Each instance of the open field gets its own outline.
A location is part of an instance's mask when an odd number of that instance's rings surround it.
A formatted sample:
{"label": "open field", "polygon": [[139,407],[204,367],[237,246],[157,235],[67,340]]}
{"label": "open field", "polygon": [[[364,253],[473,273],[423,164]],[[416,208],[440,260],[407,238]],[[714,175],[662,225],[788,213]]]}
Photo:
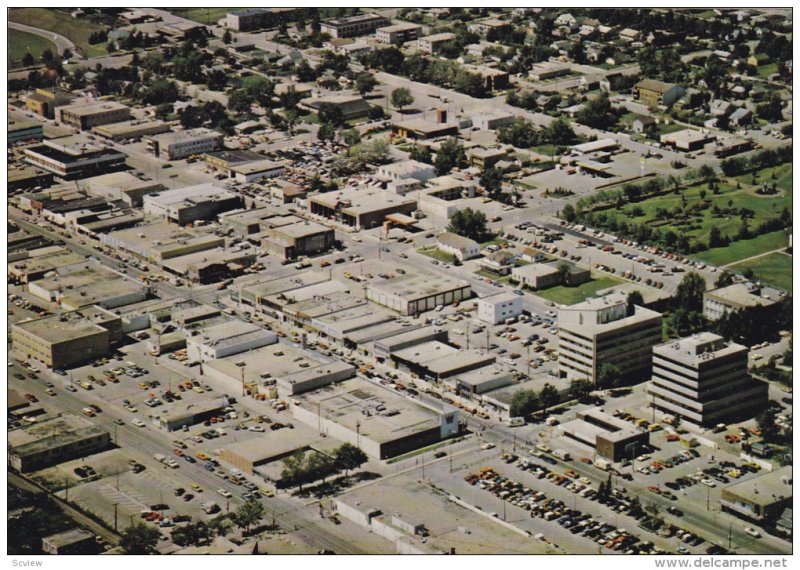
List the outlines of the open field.
{"label": "open field", "polygon": [[725,247],[711,249],[692,255],[696,258],[711,264],[719,266],[726,265],[763,253],[783,248],[788,246],[788,236],[786,232],[782,231],[778,231],[761,235],[753,239],[737,241]]}
{"label": "open field", "polygon": [[227,13],[239,10],[243,10],[244,8],[232,8],[171,8],[169,11],[177,16],[195,21],[203,24],[210,25],[216,24],[220,19],[225,17]]}
{"label": "open field", "polygon": [[598,291],[609,288],[622,283],[622,281],[616,278],[608,276],[600,276],[593,274],[592,278],[589,282],[576,286],[558,286],[545,290],[534,292],[538,296],[559,304],[568,305],[576,304],[596,295]]}
{"label": "open field", "polygon": [[55,32],[71,40],[87,58],[106,54],[105,44],[90,45],[88,41],[90,34],[95,31],[104,29],[103,27],[85,19],[72,18],[68,12],[49,8],[11,8],[8,14],[9,20],[42,29]]}
{"label": "open field", "polygon": [[[723,237],[735,238],[742,225],[741,211],[749,211],[748,226],[752,231],[763,222],[778,217],[784,208],[792,209],[792,164],[785,164],[758,171],[754,180],[752,173],[719,182],[716,192],[710,188],[708,183],[697,184],[677,193],[669,193],[626,205],[618,210],[607,209],[603,212],[610,218],[630,223],[646,225],[658,230],[665,236],[671,231],[673,240],[685,235],[690,243],[701,242],[708,244],[711,229],[717,227]],[[696,253],[696,257],[714,263],[725,264],[785,246],[785,241],[765,235],[751,240],[733,241],[729,246]],[[773,195],[760,195],[755,192],[763,183],[775,184],[779,192]],[[665,242],[666,247],[674,247],[670,243]]]}
{"label": "open field", "polygon": [[743,272],[748,269],[752,270],[756,279],[773,286],[792,292],[792,257],[783,253],[773,253],[750,260],[746,260],[731,266],[732,269],[738,272]]}
{"label": "open field", "polygon": [[43,51],[49,48],[55,55],[56,51],[56,46],[51,42],[39,36],[30,33],[12,29],[8,29],[8,63],[10,69],[22,66],[22,60],[26,53],[30,52],[38,63],[39,62]]}

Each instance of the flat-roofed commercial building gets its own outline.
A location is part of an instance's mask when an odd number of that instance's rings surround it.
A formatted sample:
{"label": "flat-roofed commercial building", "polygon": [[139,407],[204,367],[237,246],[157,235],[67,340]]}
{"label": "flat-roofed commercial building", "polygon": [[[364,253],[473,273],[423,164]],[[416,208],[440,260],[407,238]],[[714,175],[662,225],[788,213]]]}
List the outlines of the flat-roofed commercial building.
{"label": "flat-roofed commercial building", "polygon": [[444,117],[445,121],[437,122],[421,118],[411,119],[397,122],[392,125],[392,130],[396,135],[411,139],[422,140],[448,136],[458,136],[458,125],[446,122],[446,117]]}
{"label": "flat-roofed commercial building", "polygon": [[94,533],[84,529],[77,528],[48,536],[42,538],[42,551],[51,555],[68,555],[95,554],[98,552],[99,546]]}
{"label": "flat-roofed commercial building", "polygon": [[477,302],[477,318],[482,321],[493,325],[504,322],[505,320],[517,317],[522,314],[523,310],[522,296],[516,294],[510,293],[502,293],[479,299]]}
{"label": "flat-roofed commercial building", "polygon": [[393,352],[390,358],[396,368],[416,375],[422,378],[439,381],[452,376],[480,368],[494,363],[496,359],[495,355],[483,353],[477,350],[461,350],[439,341],[430,341]]}
{"label": "flat-roofed commercial building", "polygon": [[720,503],[722,510],[758,524],[767,524],[774,523],[787,507],[791,507],[793,494],[793,466],[785,466],[773,471],[764,473],[750,479],[734,483],[723,488],[721,492]]}
{"label": "flat-roofed commercial building", "polygon": [[529,75],[532,80],[537,81],[542,81],[569,74],[570,72],[570,67],[567,63],[553,62],[541,62],[533,65],[530,70]]}
{"label": "flat-roofed commercial building", "polygon": [[278,379],[277,384],[279,392],[282,396],[291,396],[306,392],[346,380],[355,376],[356,368],[345,362],[334,361],[329,363],[325,363],[284,376]]}
{"label": "flat-roofed commercial building", "polygon": [[405,315],[416,315],[434,309],[439,305],[446,306],[470,298],[472,294],[471,286],[467,281],[452,278],[441,275],[425,274],[409,270],[406,274],[397,276],[367,285],[366,291],[367,299]]}
{"label": "flat-roofed commercial building", "polygon": [[196,335],[187,338],[187,354],[192,361],[201,362],[217,359],[276,343],[278,339],[277,334],[254,324],[236,320],[231,320],[203,329]]}
{"label": "flat-roofed commercial building", "polygon": [[168,410],[162,411],[159,415],[153,416],[153,424],[168,431],[174,431],[189,426],[204,422],[208,419],[222,415],[222,410],[230,404],[229,398],[225,397],[220,399],[200,401],[190,404],[183,404],[175,408]]}
{"label": "flat-roofed commercial building", "polygon": [[455,388],[460,395],[478,395],[511,385],[514,380],[514,375],[512,371],[495,366],[484,366],[477,369],[449,377],[445,382]]}
{"label": "flat-roofed commercial building", "polygon": [[43,138],[43,125],[40,121],[26,119],[23,115],[14,114],[9,116],[7,131],[7,144],[10,145],[20,142],[27,142],[38,141]]}
{"label": "flat-roofed commercial building", "polygon": [[747,372],[748,356],[748,347],[726,341],[716,334],[705,332],[685,338],[661,344],[653,348],[652,355],[653,365],[652,382],[648,390],[652,398],[652,404],[658,409],[698,425],[709,426],[729,420],[750,418],[766,406],[768,399],[766,383],[752,378]]}
{"label": "flat-roofed commercial building", "polygon": [[52,119],[55,117],[55,108],[66,105],[75,98],[71,93],[57,89],[46,89],[40,88],[26,98],[26,108],[31,111],[41,116]]}
{"label": "flat-roofed commercial building", "polygon": [[354,119],[367,116],[371,108],[368,102],[359,94],[354,93],[352,94],[342,94],[308,98],[301,101],[300,106],[317,112],[326,106],[328,106],[341,110],[343,120]]}
{"label": "flat-roofed commercial building", "polygon": [[26,283],[43,278],[46,274],[61,268],[85,262],[85,257],[76,254],[64,248],[59,248],[59,250],[46,255],[33,257],[19,261],[8,266],[8,276],[18,283]]}
{"label": "flat-roofed commercial building", "polygon": [[121,141],[165,133],[170,131],[170,125],[160,120],[130,120],[99,126],[93,128],[92,132],[102,137],[115,141]]}
{"label": "flat-roofed commercial building", "polygon": [[379,362],[383,362],[390,357],[392,353],[416,345],[432,341],[439,341],[445,343],[448,339],[448,334],[446,330],[435,327],[430,326],[403,332],[378,340],[373,343],[373,351]]}
{"label": "flat-roofed commercial building", "polygon": [[577,419],[562,424],[559,428],[565,437],[579,444],[584,445],[594,450],[601,457],[616,462],[626,459],[632,459],[649,445],[649,433],[643,430],[635,428],[630,424],[604,412],[599,408],[592,408],[578,413]]}
{"label": "flat-roofed commercial building", "polygon": [[52,275],[27,284],[29,292],[43,300],[57,303],[64,309],[72,310],[93,305],[97,305],[107,309],[111,309],[145,300],[149,291],[146,285],[96,263],[70,266]]}
{"label": "flat-roofed commercial building", "polygon": [[370,457],[383,460],[427,446],[458,434],[460,429],[458,410],[453,409],[437,410],[412,402],[384,388],[356,377],[325,389],[312,391],[295,397],[291,410],[294,418],[310,427],[339,440],[351,443],[361,448]]}
{"label": "flat-roofed commercial building", "polygon": [[687,128],[682,130],[664,134],[660,136],[660,141],[662,145],[673,147],[678,150],[687,151],[692,151],[701,149],[717,138],[715,134]]}
{"label": "flat-roofed commercial building", "polygon": [[599,298],[591,299],[559,310],[559,372],[562,377],[581,378],[597,383],[600,369],[605,365],[615,366],[623,380],[642,381],[649,379],[652,366],[652,348],[662,340],[662,324],[661,313],[635,305],[629,315],[626,298],[622,293]]}
{"label": "flat-roofed commercial building", "polygon": [[245,32],[267,28],[275,26],[282,22],[288,21],[296,12],[298,8],[254,8],[252,9],[241,10],[228,13],[223,21],[224,26],[241,32]]}
{"label": "flat-roofed commercial building", "polygon": [[26,148],[24,152],[26,162],[65,179],[85,178],[118,169],[123,167],[127,158],[124,153],[114,150],[106,149],[86,142],[74,136],[67,136],[43,141],[42,145]]}
{"label": "flat-roofed commercial building", "polygon": [[83,101],[55,108],[56,121],[82,130],[88,130],[98,126],[129,120],[131,116],[129,107],[121,103],[110,101]]}
{"label": "flat-roofed commercial building", "polygon": [[119,316],[98,306],[94,306],[77,310],[17,323],[11,326],[12,350],[21,357],[34,359],[53,369],[63,369],[94,360],[108,354],[112,346],[121,339],[121,320]]}
{"label": "flat-roofed commercial building", "polygon": [[414,160],[405,160],[378,167],[376,172],[377,176],[386,180],[393,181],[397,181],[409,178],[424,182],[433,178],[436,176],[436,168],[432,165]]}
{"label": "flat-roofed commercial building", "polygon": [[293,219],[282,225],[276,225],[267,231],[267,237],[262,240],[262,247],[286,259],[294,259],[299,257],[319,254],[330,250],[335,244],[335,230],[317,223],[301,220],[295,217],[288,217]]}
{"label": "flat-roofed commercial building", "polygon": [[181,227],[164,220],[158,222],[117,231],[101,235],[100,240],[103,245],[128,252],[143,259],[159,263],[172,258],[202,251],[210,250],[224,246],[225,238],[215,235]]}
{"label": "flat-roofed commercial building", "polygon": [[308,207],[311,214],[338,221],[344,225],[364,229],[370,229],[382,225],[387,216],[393,214],[404,214],[411,215],[416,208],[416,202],[413,198],[399,196],[381,189],[361,188],[346,188],[342,190],[318,194],[308,197]]}
{"label": "flat-roofed commercial building", "polygon": [[743,283],[738,283],[706,292],[704,292],[703,315],[710,320],[717,320],[729,312],[758,307],[771,307],[776,304],[776,300],[766,296],[762,296],[759,288],[749,286]]}
{"label": "flat-roofed commercial building", "polygon": [[378,28],[390,24],[388,19],[376,13],[367,13],[348,17],[331,19],[321,22],[320,29],[321,33],[325,33],[329,34],[331,38],[346,38],[369,34],[373,32]]}
{"label": "flat-roofed commercial building", "polygon": [[55,465],[70,460],[87,456],[107,449],[111,444],[110,434],[105,430],[96,426],[89,426],[43,437],[34,441],[9,448],[8,453],[10,465],[21,472],[34,471]]}
{"label": "flat-roofed commercial building", "polygon": [[53,173],[44,171],[44,170],[30,166],[22,166],[24,167],[9,169],[7,172],[7,188],[9,192],[20,190],[29,190],[37,187],[46,188],[53,184]]}
{"label": "flat-roofed commercial building", "polygon": [[[512,278],[522,285],[534,290],[545,289],[563,284],[574,286],[588,282],[591,278],[591,273],[589,269],[579,267],[571,263],[562,261],[555,263],[536,263],[515,267],[511,270]],[[567,269],[563,277],[566,283],[562,279],[562,274],[558,267],[563,263],[567,265]]]}
{"label": "flat-roofed commercial building", "polygon": [[417,40],[417,48],[421,51],[428,54],[434,55],[438,53],[443,45],[448,42],[454,41],[456,37],[455,34],[445,32],[422,37]]}
{"label": "flat-roofed commercial building", "polygon": [[149,151],[156,156],[164,160],[179,160],[193,155],[197,155],[221,149],[225,137],[221,133],[205,128],[196,128],[182,131],[165,133],[146,137],[146,144]]}
{"label": "flat-roofed commercial building", "polygon": [[464,69],[469,72],[478,75],[482,80],[484,88],[487,92],[490,92],[509,88],[510,84],[509,73],[503,70],[483,65],[465,65]]}
{"label": "flat-roofed commercial building", "polygon": [[165,186],[158,181],[150,180],[143,180],[126,171],[121,171],[93,177],[84,180],[81,184],[81,188],[91,195],[103,198],[111,202],[123,201],[128,207],[142,207],[144,196],[166,190]]}
{"label": "flat-roofed commercial building", "polygon": [[420,25],[404,22],[376,29],[375,36],[376,40],[382,43],[395,45],[399,43],[403,43],[416,40],[421,29]]}
{"label": "flat-roofed commercial building", "polygon": [[240,196],[212,184],[202,184],[193,186],[169,190],[149,195],[143,199],[144,213],[154,217],[163,218],[181,225],[200,220],[212,219],[220,213],[241,207],[242,201]]}
{"label": "flat-roofed commercial building", "polygon": [[249,183],[266,178],[272,178],[280,175],[284,173],[286,169],[286,163],[264,159],[235,165],[230,168],[230,172],[236,181],[242,183]]}

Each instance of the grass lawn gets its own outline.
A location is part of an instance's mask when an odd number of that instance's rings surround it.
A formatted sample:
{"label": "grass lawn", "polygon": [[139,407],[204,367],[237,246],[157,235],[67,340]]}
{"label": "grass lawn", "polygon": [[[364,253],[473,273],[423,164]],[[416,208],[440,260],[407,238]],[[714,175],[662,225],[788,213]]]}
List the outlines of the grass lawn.
{"label": "grass lawn", "polygon": [[8,62],[9,68],[22,67],[22,60],[26,53],[30,52],[38,63],[44,50],[49,49],[55,54],[56,52],[56,46],[48,40],[39,36],[30,33],[8,28]]}
{"label": "grass lawn", "polygon": [[780,249],[788,245],[788,235],[783,231],[777,231],[759,236],[753,239],[734,242],[726,247],[709,249],[705,251],[694,254],[691,256],[714,265],[725,265],[766,252]]}
{"label": "grass lawn", "polygon": [[783,253],[771,253],[771,254],[754,259],[741,262],[730,267],[737,272],[743,272],[747,269],[751,269],[754,272],[755,278],[767,284],[792,292],[792,257]]}
{"label": "grass lawn", "polygon": [[622,283],[622,281],[616,278],[604,275],[599,277],[593,274],[593,278],[588,282],[575,287],[563,286],[558,286],[545,290],[535,292],[536,295],[556,303],[566,305],[572,305],[583,301],[596,295],[599,290],[606,289]]}
{"label": "grass lawn", "polygon": [[[606,215],[638,224],[645,224],[664,233],[670,230],[678,236],[685,235],[691,242],[698,241],[708,243],[711,227],[717,227],[723,236],[734,237],[742,224],[738,211],[744,208],[753,211],[753,217],[747,222],[752,230],[765,220],[778,217],[784,207],[792,210],[792,164],[784,164],[776,167],[765,169],[757,173],[754,185],[752,173],[737,178],[741,187],[737,188],[726,181],[720,182],[717,195],[711,191],[706,183],[692,186],[677,194],[671,193],[650,198],[638,203],[628,204],[617,210],[605,210]],[[741,250],[729,255],[714,250],[697,254],[697,257],[716,262],[726,259],[728,263],[772,249],[780,248],[783,244],[767,240],[763,243],[753,240],[756,244],[748,246],[747,242],[737,247]],[[774,182],[784,192],[774,195],[757,195],[755,191],[763,181],[770,185]],[[704,201],[709,205],[703,209],[696,209],[692,207]],[[716,216],[713,211],[716,206],[719,212]],[[729,248],[737,248],[735,241]]]}
{"label": "grass lawn", "polygon": [[441,250],[436,247],[419,248],[417,251],[422,254],[445,263],[453,263],[454,256]]}
{"label": "grass lawn", "polygon": [[508,242],[507,240],[497,237],[494,238],[487,241],[481,242],[480,246],[484,248],[490,245],[496,245],[501,246],[507,244]]}
{"label": "grass lawn", "polygon": [[769,76],[778,72],[778,67],[776,63],[772,63],[764,65],[757,67],[757,73],[758,77],[765,78],[769,77]]}
{"label": "grass lawn", "polygon": [[486,278],[503,283],[507,282],[511,279],[511,275],[501,276],[485,270],[481,268],[481,270],[475,272],[475,274],[483,278]]}
{"label": "grass lawn", "polygon": [[672,122],[668,124],[661,122],[656,125],[656,130],[659,135],[667,134],[687,129],[687,127],[683,125]]}
{"label": "grass lawn", "polygon": [[215,24],[228,13],[245,9],[243,8],[172,8],[168,10],[177,16],[195,21],[206,25]]}
{"label": "grass lawn", "polygon": [[71,40],[87,58],[106,54],[105,44],[90,45],[88,41],[90,34],[95,31],[104,29],[104,27],[87,20],[72,18],[67,11],[49,8],[11,8],[8,12],[9,20],[42,29],[55,32]]}

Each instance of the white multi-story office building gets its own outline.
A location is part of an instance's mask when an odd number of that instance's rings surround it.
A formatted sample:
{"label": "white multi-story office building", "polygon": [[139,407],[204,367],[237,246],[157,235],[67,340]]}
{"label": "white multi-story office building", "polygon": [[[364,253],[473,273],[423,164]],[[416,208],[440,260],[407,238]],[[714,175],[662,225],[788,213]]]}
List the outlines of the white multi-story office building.
{"label": "white multi-story office building", "polygon": [[652,382],[648,390],[654,406],[660,410],[699,425],[713,425],[725,420],[751,417],[767,404],[767,384],[750,377],[747,370],[748,347],[726,341],[718,335],[707,331],[685,338],[658,345],[653,350],[653,367]]}
{"label": "white multi-story office building", "polygon": [[591,299],[559,310],[559,372],[562,377],[587,379],[597,383],[599,370],[605,364],[616,366],[623,378],[643,381],[649,379],[652,365],[652,347],[661,341],[661,313],[639,306],[628,309],[626,296],[621,293],[600,298]]}
{"label": "white multi-story office building", "polygon": [[511,293],[502,293],[478,300],[477,305],[477,315],[479,320],[491,324],[495,324],[503,322],[508,319],[517,317],[522,314],[523,310],[522,296]]}

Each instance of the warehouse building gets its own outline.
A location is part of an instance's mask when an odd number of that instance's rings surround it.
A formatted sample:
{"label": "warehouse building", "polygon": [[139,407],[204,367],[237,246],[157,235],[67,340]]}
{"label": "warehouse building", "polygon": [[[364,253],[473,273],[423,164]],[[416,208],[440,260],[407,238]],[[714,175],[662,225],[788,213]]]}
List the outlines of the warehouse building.
{"label": "warehouse building", "polygon": [[178,276],[185,277],[193,283],[202,284],[216,283],[220,281],[240,275],[251,265],[255,262],[257,255],[254,250],[226,249],[219,248],[214,250],[208,250],[175,257],[163,262],[162,266],[165,270]]}
{"label": "warehouse building", "polygon": [[577,419],[566,422],[559,427],[564,436],[576,443],[587,447],[595,451],[597,455],[610,461],[617,462],[626,459],[632,459],[645,450],[649,445],[649,433],[634,427],[629,423],[604,412],[599,408],[594,408],[578,412]]}
{"label": "warehouse building", "polygon": [[616,366],[623,380],[642,381],[650,377],[652,366],[652,348],[662,340],[661,314],[636,305],[629,315],[626,295],[616,294],[600,298],[591,299],[559,310],[559,373],[562,377],[586,379],[594,383],[598,383],[598,373],[604,364]]}
{"label": "warehouse building", "polygon": [[43,300],[57,303],[64,309],[71,310],[94,305],[110,309],[141,301],[147,298],[149,291],[147,286],[97,263],[96,264],[71,265],[52,275],[27,284],[30,293]]}
{"label": "warehouse building", "polygon": [[110,434],[102,428],[94,426],[69,429],[53,434],[53,430],[46,435],[29,442],[18,445],[10,445],[8,452],[10,466],[21,472],[27,472],[40,470],[67,461],[91,455],[108,449],[111,444]]}
{"label": "warehouse building", "polygon": [[27,143],[42,140],[43,136],[43,124],[38,121],[26,119],[24,115],[13,114],[9,113],[9,117],[7,129],[7,143],[9,146],[21,142]]}
{"label": "warehouse building", "polygon": [[284,376],[278,379],[277,383],[279,395],[283,397],[292,396],[313,390],[352,378],[356,372],[355,367],[345,362],[333,361]]}
{"label": "warehouse building", "polygon": [[197,252],[211,250],[225,245],[225,239],[215,235],[174,225],[165,220],[158,222],[113,232],[99,236],[102,244],[113,248],[128,252],[143,259],[159,263],[172,258]]}
{"label": "warehouse building", "polygon": [[343,120],[349,120],[367,116],[371,108],[368,102],[359,94],[341,94],[304,99],[300,102],[300,106],[318,112],[325,106],[331,106],[341,110]]}
{"label": "warehouse building", "polygon": [[404,332],[384,338],[374,342],[373,347],[373,351],[376,358],[379,363],[385,362],[395,352],[417,345],[433,341],[438,341],[442,343],[446,343],[448,339],[448,335],[447,330],[431,326],[429,326]]}
{"label": "warehouse building", "polygon": [[141,207],[145,196],[165,190],[165,186],[159,182],[151,180],[143,180],[126,171],[122,171],[88,178],[81,182],[81,188],[91,195],[103,198],[110,202],[121,202],[130,207]]}
{"label": "warehouse building", "polygon": [[713,134],[692,129],[684,129],[682,130],[660,135],[660,144],[679,150],[687,152],[703,149],[709,143],[713,142],[717,137]]}
{"label": "warehouse building", "polygon": [[46,274],[64,267],[70,266],[84,262],[85,258],[74,253],[64,248],[58,248],[58,250],[45,255],[32,257],[8,265],[8,276],[14,281],[18,283],[28,283],[43,278]]}
{"label": "warehouse building", "polygon": [[482,394],[508,386],[512,385],[514,381],[514,375],[512,371],[501,368],[497,366],[483,366],[483,367],[463,373],[458,374],[450,377],[445,380],[445,384],[450,386],[457,394],[473,396]]}
{"label": "warehouse building", "polygon": [[750,479],[725,486],[721,491],[720,504],[723,511],[760,525],[768,525],[775,522],[787,507],[792,507],[793,488],[792,466],[785,466],[776,470],[764,473]]}
{"label": "warehouse building", "polygon": [[100,307],[91,307],[16,323],[11,326],[11,338],[14,352],[25,359],[34,359],[53,369],[62,369],[92,361],[109,353],[112,346],[121,340],[121,320],[117,315]]}
{"label": "warehouse building", "polygon": [[347,226],[363,229],[370,229],[382,225],[387,216],[393,214],[412,214],[416,208],[416,201],[411,198],[402,197],[384,190],[367,188],[346,188],[342,190],[313,195],[308,198],[308,207],[311,214],[335,220]]}
{"label": "warehouse building", "polygon": [[451,278],[444,275],[424,274],[409,270],[407,273],[384,280],[368,284],[366,288],[367,299],[405,315],[416,315],[434,309],[438,306],[445,306],[468,299],[473,295],[470,284],[464,280]]}
{"label": "warehouse building", "polygon": [[278,339],[277,334],[254,324],[236,320],[226,320],[225,322],[202,329],[197,335],[187,338],[187,355],[193,362],[208,362],[209,360],[222,358],[276,343]]}
{"label": "warehouse building", "polygon": [[415,375],[421,378],[438,381],[466,372],[484,367],[494,363],[496,359],[494,355],[481,352],[477,350],[461,350],[439,341],[431,341],[393,352],[390,358],[393,365],[398,369]]}
{"label": "warehouse building", "polygon": [[74,127],[80,130],[89,130],[98,126],[130,120],[131,116],[129,106],[113,101],[89,101],[83,101],[55,108],[55,117],[57,122]]}
{"label": "warehouse building", "polygon": [[768,384],[752,378],[748,373],[748,348],[742,345],[726,342],[721,336],[708,332],[704,332],[675,341],[670,341],[654,347],[652,351],[652,382],[648,390],[652,398],[652,404],[658,409],[698,425],[711,426],[724,422],[752,417],[765,407],[768,401]]}
{"label": "warehouse building", "polygon": [[416,40],[421,29],[420,25],[404,22],[379,28],[375,31],[375,37],[378,42],[393,45],[402,44],[407,42]]}
{"label": "warehouse building", "polygon": [[376,13],[366,13],[349,17],[335,18],[321,22],[320,29],[321,33],[326,34],[335,39],[353,37],[370,34],[378,28],[388,25],[391,23],[388,19]]}
{"label": "warehouse building", "polygon": [[226,396],[225,398],[210,400],[203,400],[190,404],[182,404],[169,410],[162,411],[159,415],[153,416],[153,424],[168,431],[174,431],[182,428],[185,426],[192,426],[203,422],[211,418],[223,415],[223,409],[230,405],[230,401]]}
{"label": "warehouse building", "polygon": [[170,125],[160,120],[129,120],[93,127],[92,132],[97,135],[116,142],[138,139],[145,136],[150,136],[165,133],[170,131]]}
{"label": "warehouse building", "polygon": [[24,156],[26,162],[62,178],[71,180],[89,177],[120,169],[124,166],[127,157],[124,153],[91,144],[79,137],[71,135],[43,141],[42,145],[33,146],[25,149]]}
{"label": "warehouse building", "polygon": [[266,231],[267,236],[261,242],[262,248],[287,260],[295,259],[299,257],[315,255],[326,252],[333,248],[335,244],[335,234],[334,230],[323,225],[298,218],[294,216],[288,216],[284,218],[273,218],[268,221],[271,228]]}
{"label": "warehouse building", "polygon": [[182,226],[198,220],[209,220],[223,212],[242,207],[242,201],[240,196],[212,184],[205,183],[199,185],[169,190],[146,196],[143,201],[145,215],[166,219]]}
{"label": "warehouse building", "polygon": [[295,419],[314,429],[319,429],[328,436],[360,447],[370,457],[383,460],[427,446],[460,433],[459,415],[457,410],[438,411],[413,403],[389,390],[361,379],[357,378],[339,383],[335,386],[306,393],[297,397],[290,408]]}
{"label": "warehouse building", "polygon": [[302,452],[323,445],[325,441],[316,428],[312,428],[301,424],[296,424],[290,438],[285,436],[285,432],[268,430],[257,437],[229,445],[222,449],[220,459],[243,473],[250,475],[258,475],[274,481],[273,477],[264,476],[271,471],[267,466],[276,465],[279,472],[282,467],[282,460],[298,451]]}
{"label": "warehouse building", "polygon": [[230,168],[230,174],[237,182],[244,183],[249,183],[268,178],[273,178],[284,173],[286,169],[285,163],[265,159],[254,161],[235,165]]}
{"label": "warehouse building", "polygon": [[169,132],[144,138],[149,152],[163,160],[172,161],[217,150],[222,147],[224,139],[222,134],[207,128],[197,128],[176,132]]}

